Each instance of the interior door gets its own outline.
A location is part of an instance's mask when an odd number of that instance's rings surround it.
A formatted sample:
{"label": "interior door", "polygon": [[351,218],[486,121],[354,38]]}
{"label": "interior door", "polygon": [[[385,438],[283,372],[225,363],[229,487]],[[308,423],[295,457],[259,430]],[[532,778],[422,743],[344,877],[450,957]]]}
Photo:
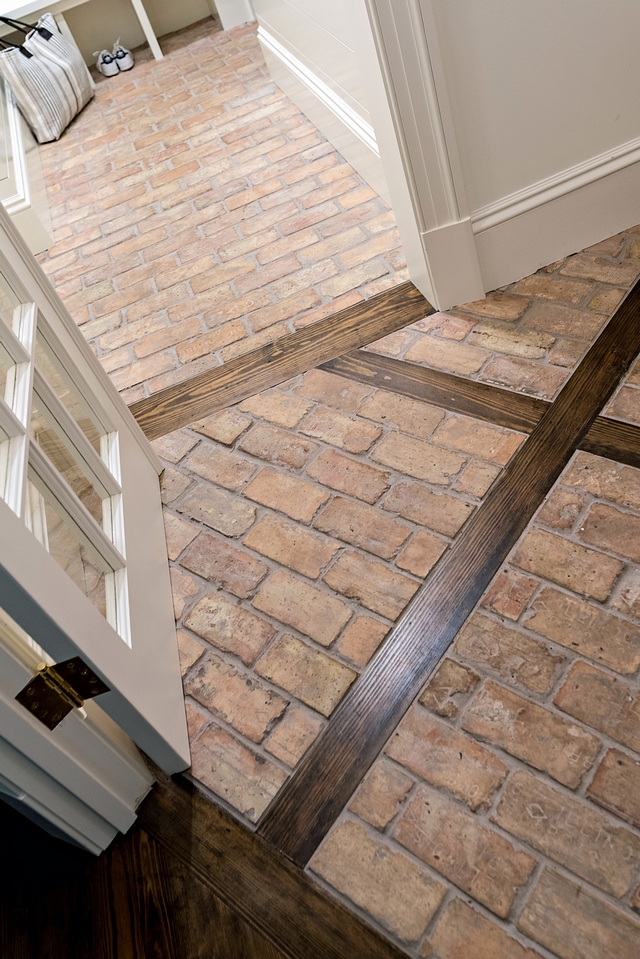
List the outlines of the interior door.
{"label": "interior door", "polygon": [[[163,770],[173,773],[190,765],[158,480],[160,462],[4,210],[0,206],[0,608],[55,662],[79,656],[110,689],[95,701]],[[47,731],[19,702],[14,706],[55,745],[57,730]],[[0,735],[10,742],[13,731],[10,716],[3,724]],[[6,690],[6,671],[0,679],[5,694],[17,695],[19,688]]]}

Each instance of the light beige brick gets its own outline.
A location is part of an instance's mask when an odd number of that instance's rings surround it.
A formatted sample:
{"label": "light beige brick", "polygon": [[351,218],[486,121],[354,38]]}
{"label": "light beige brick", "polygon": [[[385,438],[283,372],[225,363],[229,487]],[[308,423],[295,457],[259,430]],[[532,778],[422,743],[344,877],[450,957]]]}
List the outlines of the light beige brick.
{"label": "light beige brick", "polygon": [[187,627],[217,648],[238,656],[245,664],[250,665],[264,649],[276,632],[273,626],[264,619],[214,593],[202,598],[184,621]]}
{"label": "light beige brick", "polygon": [[267,574],[268,566],[246,551],[237,548],[226,540],[206,533],[201,533],[182,558],[181,565],[198,575],[241,598],[249,596]]}
{"label": "light beige brick", "polygon": [[265,468],[245,490],[244,495],[250,499],[272,509],[280,511],[297,520],[307,522],[312,520],[319,507],[329,499],[329,493],[323,488],[297,477]]}
{"label": "light beige brick", "polygon": [[282,571],[275,571],[264,584],[253,601],[254,606],[283,623],[298,630],[324,646],[328,646],[338,634],[351,616],[351,611],[343,602],[325,590],[319,589]]}
{"label": "light beige brick", "polygon": [[318,716],[310,713],[296,706],[289,706],[284,716],[267,739],[264,748],[293,769],[316,738],[323,726],[322,719]]}
{"label": "light beige brick", "polygon": [[275,561],[279,564],[314,579],[318,577],[324,568],[340,548],[338,544],[299,525],[276,516],[265,515],[250,531],[244,540],[244,545]]}
{"label": "light beige brick", "polygon": [[465,457],[427,442],[397,433],[388,433],[372,452],[371,457],[374,461],[414,477],[434,484],[446,486],[460,470],[465,461]]}
{"label": "light beige brick", "polygon": [[368,559],[357,553],[349,551],[340,555],[323,578],[329,587],[349,598],[356,599],[369,609],[392,621],[396,619],[418,588],[418,584],[407,577],[394,572],[381,563]]}
{"label": "light beige brick", "polygon": [[355,672],[323,653],[310,647],[291,635],[283,635],[274,642],[256,666],[257,673],[264,677],[325,716],[329,716],[356,677]]}
{"label": "light beige brick", "polygon": [[607,598],[623,566],[622,562],[567,539],[539,529],[533,529],[528,532],[516,549],[511,561],[524,570],[551,580],[559,585],[601,601]]}

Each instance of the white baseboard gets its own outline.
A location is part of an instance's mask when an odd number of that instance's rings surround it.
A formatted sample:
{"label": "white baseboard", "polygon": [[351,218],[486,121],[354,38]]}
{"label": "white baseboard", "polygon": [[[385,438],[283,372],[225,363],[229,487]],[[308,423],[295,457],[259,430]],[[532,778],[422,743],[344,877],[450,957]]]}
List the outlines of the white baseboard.
{"label": "white baseboard", "polygon": [[583,249],[640,222],[640,160],[622,169],[586,183],[577,189],[573,189],[476,234],[475,238],[485,289],[492,290],[530,274],[547,264]]}
{"label": "white baseboard", "polygon": [[258,35],[272,78],[373,188],[384,198],[388,199],[388,191],[373,127],[361,116],[332,88],[326,83],[260,23]]}

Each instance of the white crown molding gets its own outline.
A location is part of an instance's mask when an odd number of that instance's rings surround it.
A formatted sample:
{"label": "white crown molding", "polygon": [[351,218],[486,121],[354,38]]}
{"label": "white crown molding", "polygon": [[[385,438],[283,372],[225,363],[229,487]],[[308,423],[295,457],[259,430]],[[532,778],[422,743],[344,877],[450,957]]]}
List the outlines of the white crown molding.
{"label": "white crown molding", "polygon": [[368,123],[333,90],[264,28],[261,24],[257,33],[259,39],[270,52],[281,61],[294,76],[301,82],[361,141],[379,158],[380,155],[373,127]]}
{"label": "white crown molding", "polygon": [[530,185],[472,213],[471,220],[474,234],[479,234],[595,182],[640,162],[640,138],[636,138],[620,146]]}

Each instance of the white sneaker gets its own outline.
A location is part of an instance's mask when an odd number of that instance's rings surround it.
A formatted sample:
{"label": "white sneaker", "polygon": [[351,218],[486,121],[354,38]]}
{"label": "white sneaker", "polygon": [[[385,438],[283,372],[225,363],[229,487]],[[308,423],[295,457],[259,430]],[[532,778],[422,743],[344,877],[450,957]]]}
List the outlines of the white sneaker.
{"label": "white sneaker", "polygon": [[134,64],[134,59],[130,51],[120,45],[120,40],[118,39],[114,45],[111,55],[116,61],[120,71],[125,72],[133,68]]}
{"label": "white sneaker", "polygon": [[96,66],[99,72],[108,77],[112,77],[119,73],[119,66],[114,56],[106,50],[102,50],[101,52],[94,52],[94,55],[97,56]]}

